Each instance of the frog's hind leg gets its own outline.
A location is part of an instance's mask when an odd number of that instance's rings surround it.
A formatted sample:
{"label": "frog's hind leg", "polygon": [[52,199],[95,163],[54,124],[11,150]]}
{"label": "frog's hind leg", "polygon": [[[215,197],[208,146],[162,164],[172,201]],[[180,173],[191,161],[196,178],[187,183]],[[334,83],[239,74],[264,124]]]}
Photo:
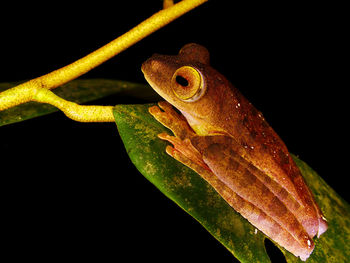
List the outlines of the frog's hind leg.
{"label": "frog's hind leg", "polygon": [[[167,141],[169,138],[173,144],[174,141],[174,147],[167,145],[166,152],[178,161],[189,167],[197,173],[211,185],[228,204],[250,222],[264,233],[295,254],[299,256],[304,260],[308,257],[314,246],[306,248],[300,245],[290,233],[277,222],[263,211],[253,204],[240,196],[223,182],[208,168],[206,168],[190,159],[180,151],[175,148],[178,147],[178,138],[167,135]],[[174,140],[169,137],[175,138]]]}

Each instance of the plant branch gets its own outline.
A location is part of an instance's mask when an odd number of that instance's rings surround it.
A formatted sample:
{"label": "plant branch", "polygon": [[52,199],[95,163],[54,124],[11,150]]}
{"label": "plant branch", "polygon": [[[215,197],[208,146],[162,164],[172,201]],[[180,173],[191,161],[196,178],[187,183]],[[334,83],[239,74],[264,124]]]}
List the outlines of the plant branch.
{"label": "plant branch", "polygon": [[[53,89],[66,83],[84,74],[123,51],[152,33],[163,27],[182,15],[207,1],[208,0],[184,0],[176,4],[167,6],[167,8],[160,11],[150,17],[126,33],[102,47],[82,58],[64,67],[42,76],[21,84],[15,87],[0,93],[0,111],[30,101],[38,101],[36,96],[41,93],[38,89]],[[64,100],[51,93],[56,97],[55,103],[60,100]],[[52,104],[53,100],[39,101]],[[88,106],[91,107],[103,107],[101,106]],[[82,106],[76,105],[80,107],[88,107]],[[61,111],[63,109],[61,104]]]}
{"label": "plant branch", "polygon": [[43,103],[47,103],[56,107],[62,111],[66,116],[73,120],[81,122],[114,122],[113,110],[113,106],[107,106],[85,105],[79,105],[76,103],[65,100],[56,95],[51,91],[47,89],[41,89],[37,89],[37,92],[33,96],[33,101]]}

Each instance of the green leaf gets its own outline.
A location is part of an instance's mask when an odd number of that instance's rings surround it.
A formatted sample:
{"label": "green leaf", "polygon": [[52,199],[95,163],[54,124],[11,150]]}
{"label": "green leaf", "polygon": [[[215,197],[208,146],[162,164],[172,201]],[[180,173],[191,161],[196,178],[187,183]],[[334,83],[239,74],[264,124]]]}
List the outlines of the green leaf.
{"label": "green leaf", "polygon": [[[197,174],[172,158],[165,153],[167,143],[157,138],[157,134],[164,132],[171,133],[153,118],[148,112],[148,108],[154,104],[147,105],[118,105],[113,109],[118,130],[131,159],[139,171],[163,193],[192,216],[201,224],[237,258],[242,262],[271,262],[264,248],[265,235],[259,231],[255,232],[255,227],[237,213],[215,192],[210,185]],[[297,163],[329,222],[329,230],[315,241],[316,247],[307,262],[346,262],[350,257],[350,252],[348,248],[350,233],[350,206],[329,187],[312,169],[299,159],[295,157]],[[280,248],[285,255],[288,262],[302,262],[284,249]]]}
{"label": "green leaf", "polygon": [[[74,80],[58,88],[53,90],[55,94],[69,101],[72,101],[81,104],[108,96],[116,93],[120,93],[138,98],[142,98],[147,100],[151,98],[153,99],[159,96],[146,84],[140,84],[117,80],[101,79],[77,79],[79,80]],[[0,126],[17,122],[48,114],[59,110],[58,109],[48,104],[44,104],[35,102],[30,102],[0,112]],[[0,92],[15,86],[20,83],[12,82],[14,83],[0,83]]]}

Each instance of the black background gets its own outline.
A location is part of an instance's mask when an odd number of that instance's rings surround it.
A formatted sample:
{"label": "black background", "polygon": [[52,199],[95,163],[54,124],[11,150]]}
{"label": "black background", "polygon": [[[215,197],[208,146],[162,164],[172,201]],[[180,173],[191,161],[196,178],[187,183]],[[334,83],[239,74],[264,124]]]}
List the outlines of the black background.
{"label": "black background", "polygon": [[[1,162],[2,228],[8,249],[13,256],[49,260],[59,258],[111,260],[127,257],[130,261],[143,259],[162,260],[216,260],[220,262],[232,262],[232,255],[212,237],[194,220],[164,196],[139,173],[130,161],[122,145],[115,124],[85,124],[72,121],[59,112],[51,115],[0,128]],[[291,152],[297,155],[317,171],[321,177],[345,199],[350,200],[347,189],[348,111],[347,90],[348,84],[345,80],[345,26],[341,11],[344,7],[319,3],[310,4],[290,2],[276,5],[247,3],[241,4],[212,0],[162,29],[87,74],[82,78],[110,78],[145,83],[140,68],[141,63],[154,53],[175,54],[185,43],[194,42],[207,46],[211,54],[211,64],[222,73],[258,108],[284,141]],[[31,79],[70,63],[114,39],[157,11],[161,5],[160,1],[94,2],[73,6],[68,2],[61,1],[38,5],[32,3],[2,7],[0,52],[1,82]],[[94,104],[109,105],[124,103],[144,103],[144,101],[118,95],[94,102]]]}

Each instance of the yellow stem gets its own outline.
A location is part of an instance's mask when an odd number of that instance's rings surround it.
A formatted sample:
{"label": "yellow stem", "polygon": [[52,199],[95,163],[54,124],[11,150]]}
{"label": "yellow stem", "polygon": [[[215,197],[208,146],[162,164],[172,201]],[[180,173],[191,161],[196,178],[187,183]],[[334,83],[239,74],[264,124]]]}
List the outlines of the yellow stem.
{"label": "yellow stem", "polygon": [[177,4],[160,11],[144,21],[126,33],[88,55],[78,60],[71,64],[41,77],[41,82],[44,88],[52,89],[57,87],[82,75],[106,61],[138,42],[142,39],[151,34],[202,3],[203,3],[207,0],[183,0]]}
{"label": "yellow stem", "polygon": [[67,101],[61,98],[56,95],[51,91],[47,89],[41,89],[37,89],[33,96],[32,100],[37,102],[46,103],[50,104],[60,109],[68,117],[76,121],[83,122],[114,122],[113,110],[113,106],[107,106],[85,105],[79,105],[75,103]]}
{"label": "yellow stem", "polygon": [[49,90],[62,85],[82,75],[113,57],[152,33],[184,14],[208,0],[184,0],[176,4],[172,1],[164,0],[164,9],[155,14],[121,36],[102,47],[82,58],[64,67],[42,76],[21,84],[15,87],[0,93],[0,111],[7,109],[26,102],[33,101],[48,103],[61,109],[68,117],[78,121],[89,122],[110,121],[114,121],[112,110],[112,106],[82,106],[65,100],[57,96]]}
{"label": "yellow stem", "polygon": [[33,89],[41,88],[52,89],[62,85],[80,76],[106,61],[139,41],[187,12],[207,1],[208,0],[184,0],[165,9],[160,11],[144,21],[126,33],[109,43],[86,56],[64,67],[42,76],[19,85],[9,90],[0,93],[0,111],[32,100]]}

